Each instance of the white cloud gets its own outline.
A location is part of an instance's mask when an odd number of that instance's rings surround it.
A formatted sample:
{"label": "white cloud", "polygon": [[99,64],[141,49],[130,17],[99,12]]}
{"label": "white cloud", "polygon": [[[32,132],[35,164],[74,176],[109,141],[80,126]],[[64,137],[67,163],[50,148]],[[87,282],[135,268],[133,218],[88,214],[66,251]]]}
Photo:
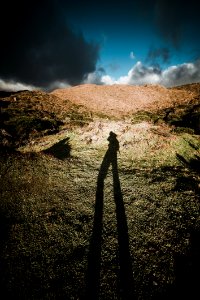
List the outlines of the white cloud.
{"label": "white cloud", "polygon": [[165,85],[166,86],[173,86],[187,84],[196,82],[200,82],[200,60],[195,61],[197,62],[191,63],[184,63],[180,65],[174,66],[172,66],[163,71],[162,74],[161,84]]}
{"label": "white cloud", "polygon": [[119,77],[120,78],[116,79],[108,75],[102,75],[95,79],[95,73],[91,73],[87,78],[87,83],[106,84],[106,85],[119,84],[139,85],[148,84],[160,84],[169,87],[186,84],[189,83],[200,82],[200,60],[195,61],[197,62],[191,63],[185,63],[178,65],[169,67],[164,70],[162,70],[158,67],[145,66],[139,61],[130,69],[127,75]]}
{"label": "white cloud", "polygon": [[130,57],[131,59],[135,59],[135,56],[132,50],[130,53]]}
{"label": "white cloud", "polygon": [[27,85],[19,82],[11,81],[5,81],[1,79],[0,80],[0,90],[11,92],[14,91],[12,92],[23,90],[33,90],[37,89],[37,88],[31,85]]}
{"label": "white cloud", "polygon": [[112,79],[112,77],[108,75],[104,75],[103,77],[102,75],[101,82],[106,85],[111,85],[117,83],[114,79],[113,77]]}
{"label": "white cloud", "polygon": [[147,67],[143,65],[139,60],[134,66],[128,73],[128,75],[120,77],[117,81],[117,83],[122,84],[128,84],[132,85],[137,84],[135,85],[147,84],[149,83],[154,84],[159,83],[160,79],[160,71],[158,68],[152,67]]}

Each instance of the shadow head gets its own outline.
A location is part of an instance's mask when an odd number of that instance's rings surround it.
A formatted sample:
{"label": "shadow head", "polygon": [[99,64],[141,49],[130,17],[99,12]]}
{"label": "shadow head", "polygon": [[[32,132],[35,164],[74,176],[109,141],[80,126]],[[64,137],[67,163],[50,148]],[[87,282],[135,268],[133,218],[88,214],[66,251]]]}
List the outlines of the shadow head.
{"label": "shadow head", "polygon": [[112,131],[110,131],[109,136],[107,140],[110,142],[118,140],[117,139],[117,135]]}

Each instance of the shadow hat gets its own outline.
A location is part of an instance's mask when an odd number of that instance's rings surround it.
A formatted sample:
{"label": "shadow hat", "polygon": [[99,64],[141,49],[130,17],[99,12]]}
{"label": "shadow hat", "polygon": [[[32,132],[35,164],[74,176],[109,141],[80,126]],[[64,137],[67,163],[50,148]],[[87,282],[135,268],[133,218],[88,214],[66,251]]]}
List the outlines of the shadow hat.
{"label": "shadow hat", "polygon": [[110,136],[115,137],[117,136],[114,132],[110,131],[109,135],[110,133]]}

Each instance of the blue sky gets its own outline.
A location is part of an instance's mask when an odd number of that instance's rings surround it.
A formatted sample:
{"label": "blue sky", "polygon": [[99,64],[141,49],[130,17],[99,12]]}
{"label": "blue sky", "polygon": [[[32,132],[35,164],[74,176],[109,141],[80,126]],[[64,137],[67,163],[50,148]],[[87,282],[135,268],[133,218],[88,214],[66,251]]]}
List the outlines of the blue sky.
{"label": "blue sky", "polygon": [[[85,7],[76,14],[72,7],[71,15],[68,15],[68,19],[77,30],[81,30],[87,39],[97,41],[101,44],[98,66],[102,67],[112,76],[118,77],[126,74],[138,60],[149,66],[152,62],[148,60],[148,56],[150,49],[168,49],[169,53],[169,57],[167,61],[162,60],[162,57],[155,57],[155,63],[158,63],[162,69],[175,65],[181,64],[195,60],[196,55],[198,59],[200,44],[198,30],[200,25],[196,11],[199,5],[193,6],[192,0],[189,7],[178,0],[170,1],[143,1],[143,5],[138,1],[124,1],[120,4],[115,1],[109,1],[99,5],[86,3]],[[133,52],[134,60],[129,56]],[[163,24],[159,17],[164,19]]]}
{"label": "blue sky", "polygon": [[[200,81],[200,43],[199,34],[200,22],[199,13],[200,5],[196,0],[190,0],[189,4],[179,0],[155,0],[141,1],[137,0],[109,1],[87,1],[76,0],[72,1],[58,0],[29,1],[28,8],[26,1],[20,0],[11,7],[9,3],[5,4],[3,16],[0,21],[0,25],[3,29],[1,38],[3,47],[0,48],[0,55],[2,59],[0,71],[0,89],[13,89],[14,86],[21,87],[49,89],[86,83],[107,84],[119,83],[128,84],[143,84],[150,83],[171,86]],[[9,19],[11,23],[9,28],[5,27],[5,23]]]}

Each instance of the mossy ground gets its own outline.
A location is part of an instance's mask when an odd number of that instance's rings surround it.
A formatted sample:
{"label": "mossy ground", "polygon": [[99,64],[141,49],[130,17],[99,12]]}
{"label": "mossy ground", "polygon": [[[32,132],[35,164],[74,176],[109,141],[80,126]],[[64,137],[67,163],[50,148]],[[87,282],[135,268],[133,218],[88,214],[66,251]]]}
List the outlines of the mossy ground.
{"label": "mossy ground", "polygon": [[[186,133],[175,134],[167,125],[157,126],[147,122],[135,123],[128,119],[121,121],[96,119],[84,127],[63,131],[57,134],[40,138],[33,143],[21,148],[19,152],[1,154],[1,193],[0,216],[1,246],[0,250],[1,278],[1,291],[6,293],[3,299],[83,299],[89,287],[87,282],[88,260],[94,227],[95,203],[99,170],[108,145],[107,137],[112,129],[117,135],[120,145],[117,164],[118,172],[128,228],[129,250],[136,299],[166,299],[174,295],[186,295],[195,300],[195,293],[198,289],[195,272],[200,264],[199,252],[200,248],[199,179],[199,170],[193,166],[199,166],[199,136]],[[103,211],[101,252],[100,281],[99,299],[122,299],[120,288],[119,231],[117,224],[112,171],[110,167],[103,186]],[[65,156],[57,157],[63,146]],[[54,151],[44,152],[54,146]]]}

